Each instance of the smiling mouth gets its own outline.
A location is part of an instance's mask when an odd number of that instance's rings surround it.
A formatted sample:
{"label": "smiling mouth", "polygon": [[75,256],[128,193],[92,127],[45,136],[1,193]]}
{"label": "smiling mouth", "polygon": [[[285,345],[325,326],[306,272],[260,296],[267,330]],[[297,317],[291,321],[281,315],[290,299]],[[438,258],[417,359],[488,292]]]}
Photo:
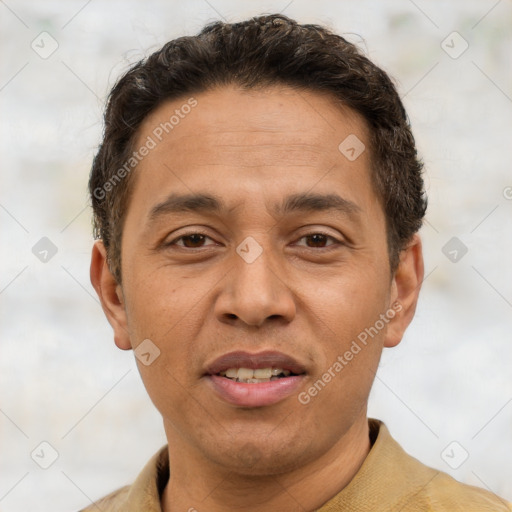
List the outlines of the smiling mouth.
{"label": "smiling mouth", "polygon": [[292,376],[299,375],[285,369],[271,367],[256,369],[245,368],[243,367],[237,368],[233,367],[215,374],[217,375],[229,379],[235,382],[250,383],[260,383],[273,381]]}
{"label": "smiling mouth", "polygon": [[256,353],[252,353],[245,351],[236,351],[224,354],[205,366],[203,375],[208,386],[218,398],[229,404],[237,407],[250,408],[262,407],[274,405],[293,395],[303,383],[307,375],[307,368],[291,356],[274,350],[267,350]]}

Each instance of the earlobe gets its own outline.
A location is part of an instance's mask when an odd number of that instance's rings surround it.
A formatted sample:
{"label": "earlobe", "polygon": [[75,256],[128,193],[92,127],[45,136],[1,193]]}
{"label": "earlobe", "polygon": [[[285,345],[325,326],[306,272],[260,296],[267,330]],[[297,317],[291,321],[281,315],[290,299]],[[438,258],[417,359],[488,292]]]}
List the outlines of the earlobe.
{"label": "earlobe", "polygon": [[100,300],[104,312],[108,320],[114,331],[114,339],[116,344],[120,349],[127,350],[132,349],[130,341],[125,304],[121,286],[119,285],[111,272],[107,262],[107,255],[106,250],[102,241],[96,241],[92,250],[90,272],[90,276],[91,282]]}
{"label": "earlobe", "polygon": [[424,275],[424,266],[421,239],[416,233],[406,248],[401,252],[399,265],[395,273],[391,287],[390,302],[389,308],[395,311],[394,317],[388,326],[384,342],[384,347],[392,347],[399,344],[403,336],[406,329],[412,320],[414,316],[421,286]]}

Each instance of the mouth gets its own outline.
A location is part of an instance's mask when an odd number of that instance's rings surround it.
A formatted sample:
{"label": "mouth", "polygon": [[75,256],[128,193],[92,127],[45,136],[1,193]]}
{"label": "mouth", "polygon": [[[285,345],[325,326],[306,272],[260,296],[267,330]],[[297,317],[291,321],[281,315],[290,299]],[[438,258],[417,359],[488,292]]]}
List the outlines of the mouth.
{"label": "mouth", "polygon": [[227,354],[217,359],[207,367],[204,375],[214,393],[224,401],[240,407],[259,407],[271,405],[279,402],[294,393],[300,385],[306,375],[306,369],[293,358],[279,352],[269,351],[253,354],[238,351]]}
{"label": "mouth", "polygon": [[280,368],[273,368],[271,367],[254,369],[246,368],[236,368],[234,367],[220,372],[216,375],[227,378],[236,382],[251,383],[256,383],[269,382],[296,375],[289,370],[287,370]]}

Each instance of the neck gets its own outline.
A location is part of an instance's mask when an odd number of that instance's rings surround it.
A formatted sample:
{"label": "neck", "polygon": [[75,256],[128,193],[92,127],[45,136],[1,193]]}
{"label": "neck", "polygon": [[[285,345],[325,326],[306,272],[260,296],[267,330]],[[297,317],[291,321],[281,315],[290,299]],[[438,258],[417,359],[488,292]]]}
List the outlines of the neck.
{"label": "neck", "polygon": [[356,423],[326,452],[308,464],[277,475],[257,476],[243,475],[220,467],[208,459],[194,456],[193,451],[182,445],[178,450],[177,439],[171,439],[168,431],[169,449],[170,470],[171,475],[162,497],[162,508],[164,512],[197,512],[205,510],[209,512],[225,512],[235,510],[243,510],[247,512],[261,512],[271,510],[278,510],[282,512],[311,511],[319,508],[346,487],[360,468],[371,448],[367,419],[365,417]]}

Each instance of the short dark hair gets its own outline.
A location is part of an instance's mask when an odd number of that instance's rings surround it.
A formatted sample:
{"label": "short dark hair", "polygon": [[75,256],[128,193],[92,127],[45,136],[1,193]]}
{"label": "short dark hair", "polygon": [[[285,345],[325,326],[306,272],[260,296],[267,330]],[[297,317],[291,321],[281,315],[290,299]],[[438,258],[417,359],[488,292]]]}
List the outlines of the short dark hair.
{"label": "short dark hair", "polygon": [[274,14],[255,17],[246,21],[234,23],[213,22],[207,25],[195,36],[180,37],[167,43],[159,50],[132,66],[116,83],[109,95],[104,118],[104,135],[92,165],[89,186],[94,215],[94,235],[102,239],[107,251],[109,266],[117,281],[121,282],[121,241],[123,224],[129,201],[132,173],[123,173],[124,178],[113,181],[124,164],[132,157],[137,131],[143,120],[163,102],[230,84],[250,89],[276,85],[286,85],[299,89],[328,93],[336,101],[361,115],[368,125],[373,185],[386,215],[388,251],[391,271],[396,271],[400,253],[421,226],[427,204],[422,175],[423,164],[419,159],[407,115],[395,87],[386,73],[372,62],[353,44],[322,26],[310,24],[302,25],[283,15]]}

